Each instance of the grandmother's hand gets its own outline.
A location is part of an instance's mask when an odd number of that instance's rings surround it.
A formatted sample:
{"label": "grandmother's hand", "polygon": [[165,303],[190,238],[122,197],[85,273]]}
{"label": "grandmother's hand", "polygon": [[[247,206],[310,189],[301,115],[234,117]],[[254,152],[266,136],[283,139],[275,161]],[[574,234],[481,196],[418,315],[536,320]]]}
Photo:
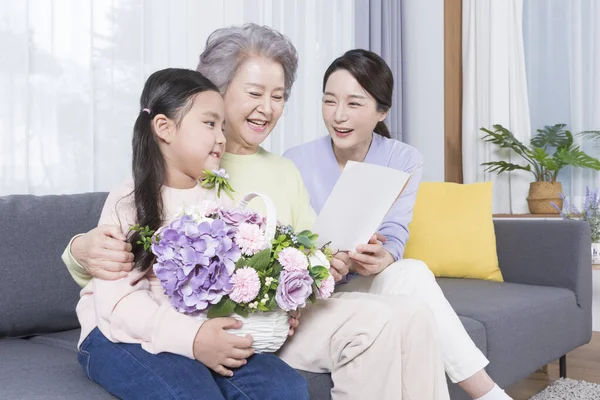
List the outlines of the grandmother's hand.
{"label": "grandmother's hand", "polygon": [[91,230],[85,234],[74,239],[71,245],[71,253],[77,262],[83,266],[89,274],[94,277],[106,280],[116,280],[126,277],[128,273],[132,269],[134,256],[131,252],[132,248],[131,244],[127,243],[124,235],[118,226],[112,225],[102,225]]}

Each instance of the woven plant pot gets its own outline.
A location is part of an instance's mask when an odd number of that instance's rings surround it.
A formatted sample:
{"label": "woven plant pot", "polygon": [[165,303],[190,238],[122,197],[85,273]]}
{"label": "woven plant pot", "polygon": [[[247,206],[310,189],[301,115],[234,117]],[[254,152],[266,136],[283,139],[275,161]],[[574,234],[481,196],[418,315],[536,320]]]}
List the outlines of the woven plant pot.
{"label": "woven plant pot", "polygon": [[559,214],[559,211],[552,206],[551,203],[555,203],[561,210],[563,206],[563,201],[560,196],[562,189],[562,184],[559,182],[543,182],[538,181],[530,183],[529,195],[528,195],[527,199],[529,210],[531,214]]}

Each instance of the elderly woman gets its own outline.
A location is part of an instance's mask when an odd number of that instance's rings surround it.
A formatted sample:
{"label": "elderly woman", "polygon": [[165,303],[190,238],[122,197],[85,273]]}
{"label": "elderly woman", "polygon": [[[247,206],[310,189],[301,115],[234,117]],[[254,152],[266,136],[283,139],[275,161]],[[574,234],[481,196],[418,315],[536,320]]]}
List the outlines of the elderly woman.
{"label": "elderly woman", "polygon": [[[302,326],[284,346],[278,355],[294,368],[315,372],[331,372],[334,385],[331,394],[334,399],[398,399],[404,397],[411,399],[447,399],[448,395],[440,352],[430,311],[422,302],[412,299],[363,293],[336,293],[332,298],[306,308],[302,321]],[[279,221],[293,226],[296,230],[311,227],[315,216],[300,174],[291,161],[265,151],[259,146],[268,136],[281,116],[295,78],[297,63],[297,53],[291,42],[277,31],[252,24],[217,30],[209,38],[197,68],[218,86],[225,100],[227,151],[220,163],[230,174],[230,181],[239,196],[251,191],[265,193],[275,202]],[[102,226],[72,240],[63,257],[74,278],[83,287],[92,276],[109,279],[119,278],[131,268],[130,250],[113,227]],[[250,203],[260,211],[261,205]]]}

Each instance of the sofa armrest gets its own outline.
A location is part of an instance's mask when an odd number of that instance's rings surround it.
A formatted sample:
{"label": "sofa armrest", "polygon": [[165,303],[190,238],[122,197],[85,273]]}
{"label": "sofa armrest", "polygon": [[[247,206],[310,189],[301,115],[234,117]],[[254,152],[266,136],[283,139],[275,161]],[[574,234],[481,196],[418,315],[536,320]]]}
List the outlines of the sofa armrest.
{"label": "sofa armrest", "polygon": [[585,221],[545,220],[534,221],[530,220],[506,220],[496,219],[494,223],[496,236],[499,265],[506,282],[566,288],[575,293],[578,305],[584,308],[591,307],[592,299],[591,235],[589,226]]}

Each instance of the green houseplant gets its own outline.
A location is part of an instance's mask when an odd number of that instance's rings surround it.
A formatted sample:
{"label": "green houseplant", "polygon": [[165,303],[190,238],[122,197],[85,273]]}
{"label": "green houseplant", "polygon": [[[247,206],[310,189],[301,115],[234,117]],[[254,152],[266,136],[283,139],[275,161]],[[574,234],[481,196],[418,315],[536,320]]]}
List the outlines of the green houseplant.
{"label": "green houseplant", "polygon": [[[501,148],[511,150],[523,159],[524,163],[517,163],[502,161],[494,161],[483,163],[487,171],[500,173],[518,170],[528,171],[533,174],[534,180],[530,185],[529,194],[527,198],[529,210],[532,214],[549,213],[553,214],[558,212],[550,203],[554,202],[558,207],[562,208],[563,201],[560,196],[562,185],[557,179],[559,171],[568,166],[600,170],[600,161],[588,155],[574,144],[573,134],[565,128],[566,124],[557,124],[553,126],[546,126],[542,129],[537,130],[538,134],[533,137],[528,146],[519,141],[509,130],[498,124],[493,126],[494,131],[484,128],[479,128],[486,133],[482,140],[496,145]],[[600,132],[594,131],[581,132],[580,135],[589,135],[595,132],[600,136]]]}

